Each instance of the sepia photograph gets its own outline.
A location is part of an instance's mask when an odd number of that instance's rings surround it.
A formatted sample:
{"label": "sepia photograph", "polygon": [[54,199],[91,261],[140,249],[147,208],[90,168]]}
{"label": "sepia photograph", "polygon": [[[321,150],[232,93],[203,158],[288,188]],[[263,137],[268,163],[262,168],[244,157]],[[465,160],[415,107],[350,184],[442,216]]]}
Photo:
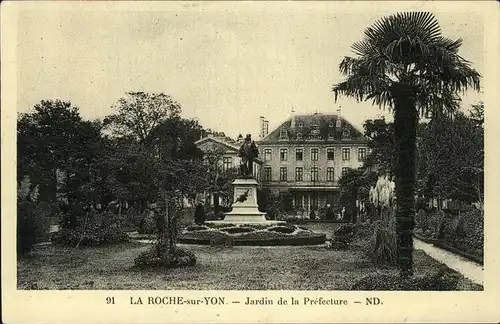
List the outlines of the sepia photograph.
{"label": "sepia photograph", "polygon": [[[95,4],[48,3],[16,5],[14,78],[13,107],[2,104],[2,116],[7,108],[15,132],[8,139],[12,146],[13,158],[4,160],[6,136],[2,131],[2,161],[12,165],[1,173],[14,181],[6,189],[12,189],[12,226],[4,230],[5,213],[2,207],[2,232],[10,233],[16,291],[34,293],[41,291],[159,291],[142,297],[131,293],[126,304],[171,305],[206,305],[279,306],[278,298],[250,293],[232,302],[213,294],[195,298],[182,297],[182,291],[234,291],[373,292],[411,292],[485,292],[485,229],[486,207],[485,106],[498,105],[486,100],[487,77],[485,10],[443,10],[443,6],[409,5],[400,9],[371,3],[325,2],[145,2],[136,8],[104,1]],[[300,297],[300,305],[338,307],[362,303],[332,294]],[[360,298],[363,304],[382,304],[381,298]],[[102,304],[116,304],[111,293]],[[1,9],[15,5],[7,0]],[[2,75],[2,88],[9,81]],[[2,65],[11,64],[2,57]]]}

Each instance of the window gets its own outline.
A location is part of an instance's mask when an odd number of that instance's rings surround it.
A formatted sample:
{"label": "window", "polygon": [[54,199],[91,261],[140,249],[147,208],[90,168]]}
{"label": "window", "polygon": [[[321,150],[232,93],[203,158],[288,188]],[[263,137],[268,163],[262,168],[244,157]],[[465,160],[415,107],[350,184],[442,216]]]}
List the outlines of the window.
{"label": "window", "polygon": [[332,161],[334,160],[334,148],[327,148],[327,160]]}
{"label": "window", "polygon": [[280,181],[287,181],[287,168],[285,167],[280,167]]}
{"label": "window", "polygon": [[298,140],[302,140],[303,138],[302,133],[298,133],[296,136],[297,141]]}
{"label": "window", "polygon": [[301,167],[296,167],[295,170],[295,181],[303,181],[303,168]]}
{"label": "window", "polygon": [[299,122],[298,125],[299,128],[302,128],[303,126],[303,122]]}
{"label": "window", "polygon": [[345,162],[346,161],[350,160],[350,149],[348,148],[343,148],[342,151],[342,158]]}
{"label": "window", "polygon": [[364,161],[366,158],[366,154],[367,152],[366,148],[358,148],[358,160],[360,161]]}
{"label": "window", "polygon": [[285,139],[287,137],[287,133],[286,129],[280,129],[280,139]]}
{"label": "window", "polygon": [[303,149],[296,149],[296,161],[302,161],[303,159]]}
{"label": "window", "polygon": [[318,167],[312,167],[311,170],[311,181],[318,181]]}
{"label": "window", "polygon": [[342,132],[342,137],[345,138],[349,138],[350,136],[350,131],[348,129],[344,129]]}
{"label": "window", "polygon": [[264,157],[265,161],[271,161],[272,154],[272,150],[270,149],[264,149]]}
{"label": "window", "polygon": [[342,170],[342,176],[345,176],[347,174],[348,170],[348,168],[347,167],[343,167]]}
{"label": "window", "polygon": [[302,202],[303,196],[301,195],[295,195],[294,198],[294,202],[295,208],[302,208],[303,206]]}
{"label": "window", "polygon": [[329,122],[329,127],[332,128],[334,127],[334,123],[333,122]]}
{"label": "window", "polygon": [[223,170],[226,171],[232,168],[232,157],[223,157]]}
{"label": "window", "polygon": [[334,134],[332,133],[328,133],[328,139],[334,139]]}
{"label": "window", "polygon": [[285,149],[280,149],[280,161],[287,161],[287,151],[289,150]]}
{"label": "window", "polygon": [[317,148],[312,148],[311,151],[311,160],[314,161],[318,161],[318,155],[319,149]]}
{"label": "window", "polygon": [[334,180],[334,168],[332,167],[327,167],[327,171],[326,176],[328,182],[333,182]]}
{"label": "window", "polygon": [[272,171],[271,167],[264,167],[264,181],[272,181]]}

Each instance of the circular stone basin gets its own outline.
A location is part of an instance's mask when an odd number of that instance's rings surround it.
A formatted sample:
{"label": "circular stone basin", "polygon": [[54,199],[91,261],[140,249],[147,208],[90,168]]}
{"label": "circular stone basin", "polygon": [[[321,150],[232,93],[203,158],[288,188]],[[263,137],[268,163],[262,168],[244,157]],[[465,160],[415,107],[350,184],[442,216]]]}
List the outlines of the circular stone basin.
{"label": "circular stone basin", "polygon": [[282,222],[275,222],[235,223],[230,223],[222,221],[212,221],[200,226],[188,226],[178,237],[180,243],[189,244],[202,244],[207,245],[216,242],[231,242],[230,245],[265,246],[294,245],[316,245],[325,243],[327,235],[314,232],[307,228]]}

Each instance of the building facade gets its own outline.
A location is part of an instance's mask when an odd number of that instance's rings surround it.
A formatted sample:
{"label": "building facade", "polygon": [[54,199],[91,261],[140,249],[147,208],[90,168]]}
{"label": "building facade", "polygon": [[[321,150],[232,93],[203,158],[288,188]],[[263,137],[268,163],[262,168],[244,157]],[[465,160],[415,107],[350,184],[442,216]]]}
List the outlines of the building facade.
{"label": "building facade", "polygon": [[294,208],[308,213],[312,210],[318,211],[329,206],[340,208],[337,204],[339,193],[338,179],[350,168],[360,168],[368,154],[368,139],[363,136],[362,132],[342,117],[339,109],[336,114],[323,114],[319,113],[303,115],[293,115],[271,132],[267,133],[266,126],[262,126],[263,117],[261,117],[261,130],[260,139],[257,143],[263,164],[261,168],[261,185],[277,192],[288,192],[292,195]]}

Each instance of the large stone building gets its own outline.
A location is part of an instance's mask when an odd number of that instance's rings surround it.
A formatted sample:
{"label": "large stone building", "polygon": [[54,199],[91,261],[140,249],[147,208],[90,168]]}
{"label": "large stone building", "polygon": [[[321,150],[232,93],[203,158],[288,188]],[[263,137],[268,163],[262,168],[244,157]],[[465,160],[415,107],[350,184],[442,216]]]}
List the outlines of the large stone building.
{"label": "large stone building", "polygon": [[317,211],[329,205],[337,209],[337,202],[339,194],[338,180],[343,173],[347,172],[348,168],[360,168],[368,153],[368,139],[363,136],[362,132],[340,115],[340,110],[337,110],[337,114],[324,114],[318,113],[303,115],[293,115],[268,134],[266,120],[261,116],[261,129],[258,143],[260,157],[263,161],[261,168],[261,185],[277,192],[290,192],[293,197],[294,208],[308,212],[312,210]]}

